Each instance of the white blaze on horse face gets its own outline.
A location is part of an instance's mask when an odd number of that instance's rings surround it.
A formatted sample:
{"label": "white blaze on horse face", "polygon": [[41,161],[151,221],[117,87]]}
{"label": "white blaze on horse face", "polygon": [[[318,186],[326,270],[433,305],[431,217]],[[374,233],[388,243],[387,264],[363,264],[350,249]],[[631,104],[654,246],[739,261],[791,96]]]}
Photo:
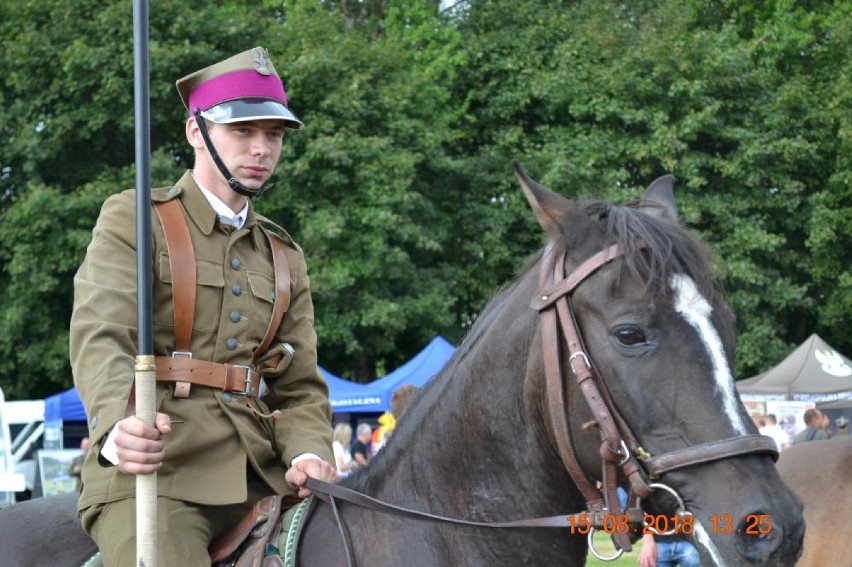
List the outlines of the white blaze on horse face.
{"label": "white blaze on horse face", "polygon": [[710,304],[698,291],[693,280],[681,274],[674,274],[670,283],[675,293],[674,307],[696,331],[708,350],[713,366],[717,393],[721,394],[723,403],[723,410],[737,433],[744,435],[747,431],[738,411],[738,407],[732,374],[727,362],[721,340],[710,319],[712,308]]}
{"label": "white blaze on horse face", "polygon": [[696,518],[694,522],[694,537],[696,542],[705,548],[710,555],[713,562],[717,567],[726,567],[726,563],[722,558],[718,549],[711,539],[701,523]]}

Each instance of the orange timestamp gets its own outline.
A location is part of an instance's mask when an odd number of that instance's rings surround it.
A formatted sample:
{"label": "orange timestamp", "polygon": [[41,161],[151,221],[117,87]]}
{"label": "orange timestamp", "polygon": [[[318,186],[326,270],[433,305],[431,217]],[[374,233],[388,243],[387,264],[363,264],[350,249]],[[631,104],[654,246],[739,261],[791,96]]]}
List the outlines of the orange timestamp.
{"label": "orange timestamp", "polygon": [[[710,527],[713,535],[739,533],[747,535],[766,535],[772,532],[771,514],[751,514],[741,517],[728,514],[715,514],[710,516]],[[643,517],[643,522],[641,534],[692,535],[695,529],[695,517],[689,513],[676,515],[650,514],[645,513]],[[627,534],[633,531],[627,514],[606,514],[603,518],[601,529],[606,534]],[[594,527],[588,514],[583,513],[568,516],[567,520],[571,534],[587,535]]]}

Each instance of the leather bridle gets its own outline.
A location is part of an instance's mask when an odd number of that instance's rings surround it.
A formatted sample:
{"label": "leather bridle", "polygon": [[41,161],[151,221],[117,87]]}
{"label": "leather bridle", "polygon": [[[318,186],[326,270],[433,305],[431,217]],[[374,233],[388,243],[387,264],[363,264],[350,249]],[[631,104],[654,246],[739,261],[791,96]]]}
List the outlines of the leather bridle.
{"label": "leather bridle", "polygon": [[[624,513],[616,494],[618,468],[630,482],[630,500],[648,498],[653,490],[653,480],[666,473],[686,467],[752,453],[769,453],[777,460],[778,456],[776,445],[770,437],[759,435],[744,435],[687,447],[659,455],[651,455],[644,449],[615,405],[585,348],[573,312],[571,296],[580,284],[602,267],[625,253],[618,245],[613,245],[595,254],[565,275],[566,254],[556,254],[556,247],[552,241],[545,250],[541,265],[541,291],[530,306],[540,313],[543,343],[549,425],[563,464],[585,499],[592,525],[597,528],[594,519]],[[567,405],[560,353],[560,330],[567,346],[567,359],[573,375],[593,414],[601,435],[602,481],[600,488],[590,480],[581,467],[573,447],[566,413]],[[614,532],[613,537],[623,551],[630,551],[631,545],[627,534]]]}
{"label": "leather bridle", "polygon": [[[541,289],[530,305],[540,313],[547,397],[546,409],[548,424],[562,462],[586,502],[585,511],[569,515],[501,522],[480,522],[446,517],[393,505],[341,486],[309,478],[307,484],[317,497],[330,505],[344,543],[348,566],[356,565],[350,540],[339,514],[336,499],[379,512],[453,524],[491,528],[568,527],[580,520],[595,529],[605,528],[606,520],[624,513],[633,525],[642,523],[641,500],[649,497],[655,488],[664,488],[682,502],[672,488],[652,482],[663,474],[686,467],[752,453],[767,453],[777,460],[778,454],[774,439],[760,435],[746,435],[695,445],[654,456],[644,449],[615,405],[585,348],[573,312],[571,296],[578,286],[602,267],[625,253],[617,244],[594,254],[565,276],[566,254],[556,254],[556,247],[552,241],[546,248],[541,263]],[[602,481],[600,488],[584,472],[573,447],[567,415],[567,400],[560,345],[565,337],[568,365],[595,419],[601,435]],[[630,484],[629,501],[636,501],[635,507],[624,510],[616,496],[618,469],[623,472]],[[628,534],[610,530],[614,540],[622,551],[630,551],[632,547]]]}

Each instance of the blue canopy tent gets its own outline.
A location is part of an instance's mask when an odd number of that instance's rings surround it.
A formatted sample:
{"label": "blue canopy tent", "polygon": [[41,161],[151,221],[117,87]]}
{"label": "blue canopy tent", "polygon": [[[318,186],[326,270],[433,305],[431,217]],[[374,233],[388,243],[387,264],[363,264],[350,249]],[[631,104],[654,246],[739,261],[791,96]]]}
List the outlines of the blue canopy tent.
{"label": "blue canopy tent", "polygon": [[88,421],[81,402],[74,387],[63,392],[51,396],[45,399],[44,416],[44,421],[48,422],[53,421]]}
{"label": "blue canopy tent", "polygon": [[329,399],[334,413],[380,413],[386,410],[382,406],[381,392],[371,386],[373,384],[363,384],[350,381],[340,378],[319,367],[321,373],[327,382],[329,389]]}
{"label": "blue canopy tent", "polygon": [[392,394],[398,387],[408,384],[418,387],[422,387],[434,376],[439,372],[455,352],[455,348],[443,337],[437,336],[422,350],[406,363],[387,375],[370,383],[369,386],[381,392],[383,411],[388,411],[390,407],[390,398]]}

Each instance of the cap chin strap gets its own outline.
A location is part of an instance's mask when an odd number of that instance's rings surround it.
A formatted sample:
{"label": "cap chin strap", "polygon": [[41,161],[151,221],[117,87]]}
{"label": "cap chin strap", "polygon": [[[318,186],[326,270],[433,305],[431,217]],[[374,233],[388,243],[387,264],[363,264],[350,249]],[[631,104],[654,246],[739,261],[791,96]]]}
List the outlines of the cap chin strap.
{"label": "cap chin strap", "polygon": [[205,121],[201,114],[200,108],[196,108],[194,112],[194,116],[200,132],[210,154],[215,164],[220,172],[226,180],[230,188],[238,194],[248,197],[253,197],[258,195],[269,187],[269,179],[259,189],[253,190],[248,188],[238,181],[232,173],[228,169],[220,157],[209,136]]}

